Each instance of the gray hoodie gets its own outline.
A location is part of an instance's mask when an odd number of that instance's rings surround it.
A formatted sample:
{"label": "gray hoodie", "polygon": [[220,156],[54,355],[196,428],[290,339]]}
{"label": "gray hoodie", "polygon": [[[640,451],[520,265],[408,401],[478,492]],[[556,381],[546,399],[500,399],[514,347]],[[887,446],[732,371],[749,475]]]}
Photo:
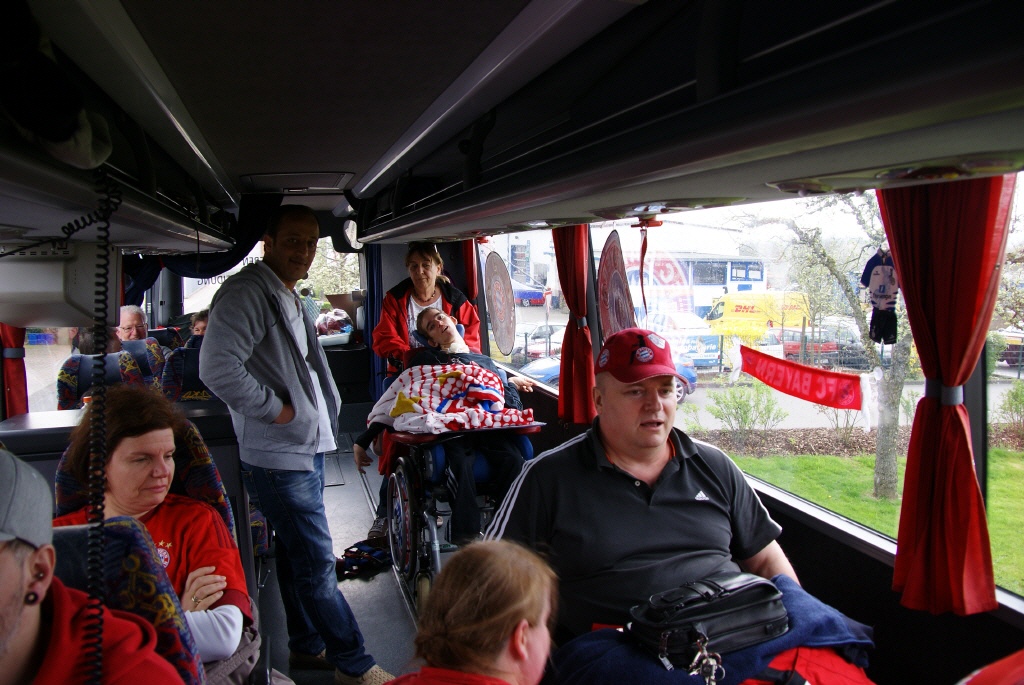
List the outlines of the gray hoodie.
{"label": "gray hoodie", "polygon": [[[229,408],[242,459],[253,466],[286,470],[313,470],[312,457],[318,443],[319,414],[311,378],[290,326],[281,314],[278,291],[289,292],[271,269],[260,261],[247,266],[224,282],[213,299],[204,343],[200,352],[200,376],[203,381]],[[340,396],[331,376],[324,351],[318,343],[313,324],[303,312],[308,341],[308,360],[319,378],[335,438],[337,437]],[[287,424],[273,424],[286,402],[294,406],[295,418]]]}

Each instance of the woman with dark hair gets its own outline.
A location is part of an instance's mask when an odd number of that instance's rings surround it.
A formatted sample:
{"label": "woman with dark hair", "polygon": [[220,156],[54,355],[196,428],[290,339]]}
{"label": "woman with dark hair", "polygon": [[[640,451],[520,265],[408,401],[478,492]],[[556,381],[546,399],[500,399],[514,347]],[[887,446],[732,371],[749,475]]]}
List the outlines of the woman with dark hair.
{"label": "woman with dark hair", "polygon": [[[169,492],[175,471],[175,444],[186,432],[188,423],[171,402],[149,388],[119,384],[106,389],[103,414],[107,459],[103,517],[132,516],[145,525],[157,547],[167,574],[178,597],[203,662],[220,661],[239,649],[244,627],[252,623],[252,612],[238,549],[222,517],[209,504]],[[99,411],[99,403],[90,403],[81,422],[73,429],[67,454],[67,469],[81,483],[87,482],[92,415]],[[87,515],[86,508],[55,519],[53,526],[85,524]]]}
{"label": "woman with dark hair", "polygon": [[[442,273],[444,264],[435,244],[427,242],[414,242],[409,244],[405,262],[410,276],[386,292],[383,302],[380,320],[373,332],[373,350],[379,357],[400,362],[405,352],[411,348],[422,346],[412,336],[419,313],[428,308],[438,309],[451,316],[465,328],[463,337],[472,352],[480,352],[480,320],[476,309],[462,292],[453,286]],[[397,370],[399,364],[391,363],[391,367]]]}
{"label": "woman with dark hair", "polygon": [[431,590],[424,612],[420,617],[415,643],[417,656],[427,663],[418,672],[399,677],[393,682],[397,685],[536,685],[541,680],[551,647],[550,629],[554,622],[557,605],[557,579],[551,568],[533,552],[516,544],[503,541],[473,543],[451,556]]}

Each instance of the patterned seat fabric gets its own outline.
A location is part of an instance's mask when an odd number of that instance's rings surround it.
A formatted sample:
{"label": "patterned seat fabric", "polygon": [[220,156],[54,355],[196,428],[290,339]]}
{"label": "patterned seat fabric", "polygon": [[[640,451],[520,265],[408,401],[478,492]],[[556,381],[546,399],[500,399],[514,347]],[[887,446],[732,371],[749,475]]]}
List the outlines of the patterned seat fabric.
{"label": "patterned seat fabric", "polygon": [[[193,638],[187,627],[179,600],[162,566],[155,546],[145,526],[132,517],[115,517],[105,521],[103,527],[104,540],[103,569],[104,604],[111,608],[130,612],[150,622],[157,631],[157,652],[173,664],[186,685],[200,685],[206,682],[205,672]],[[87,591],[87,525],[54,528],[54,544],[57,549],[56,575],[68,586]]]}
{"label": "patterned seat fabric", "polygon": [[122,348],[132,354],[139,366],[145,381],[149,382],[155,390],[160,390],[163,371],[166,362],[163,350],[156,338],[148,337],[142,340],[134,340],[122,341]]}
{"label": "patterned seat fabric", "polygon": [[270,552],[270,529],[265,517],[251,502],[249,506],[250,524],[250,530],[252,539],[254,556],[264,557]]}
{"label": "patterned seat fabric", "polygon": [[204,384],[199,375],[199,356],[201,343],[204,336],[191,336],[185,346],[177,348],[170,354],[164,368],[161,386],[165,396],[172,401],[212,400],[217,398]]}
{"label": "patterned seat fabric", "polygon": [[[57,386],[58,410],[78,409],[82,406],[81,397],[92,387],[93,378],[94,360],[105,355],[88,355],[72,354],[62,365],[58,373]],[[138,364],[133,356],[124,350],[115,354],[107,354],[104,363],[104,379],[107,384],[124,383],[147,385],[146,381]]]}
{"label": "patterned seat fabric", "polygon": [[[197,499],[213,506],[220,514],[232,535],[236,532],[234,519],[225,488],[207,447],[196,427],[189,421],[189,428],[175,454],[175,476],[171,488],[172,492]],[[61,516],[81,509],[88,504],[88,485],[80,482],[67,468],[67,452],[65,451],[58,463],[55,480],[55,488],[57,515]]]}
{"label": "patterned seat fabric", "polygon": [[183,346],[184,342],[178,330],[174,328],[164,328],[162,329],[151,329],[147,332],[147,336],[156,339],[161,346],[173,350]]}

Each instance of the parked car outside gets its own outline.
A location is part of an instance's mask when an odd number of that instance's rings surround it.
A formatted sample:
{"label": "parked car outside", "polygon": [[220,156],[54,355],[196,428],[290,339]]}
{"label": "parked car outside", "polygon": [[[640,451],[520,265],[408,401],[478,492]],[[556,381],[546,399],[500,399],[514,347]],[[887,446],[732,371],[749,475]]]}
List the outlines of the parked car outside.
{"label": "parked car outside", "polygon": [[554,355],[560,353],[566,327],[565,323],[549,323],[545,324],[525,323],[516,325],[515,340],[511,354],[513,363],[523,364],[531,360]]}
{"label": "parked car outside", "polygon": [[827,329],[819,328],[815,329],[809,328],[805,330],[785,328],[780,329],[784,348],[784,355],[787,360],[800,362],[802,355],[804,363],[825,366],[834,366],[837,360],[838,348],[833,332]]}
{"label": "parked car outside", "polygon": [[691,359],[696,367],[713,367],[721,364],[721,336],[713,333],[706,321],[691,313],[674,313],[665,316],[663,323],[664,328],[652,328],[660,333],[670,342],[673,351],[685,355]]}
{"label": "parked car outside", "polygon": [[755,349],[767,355],[782,359],[784,356],[784,346],[781,337],[781,329],[768,329],[755,345]]}
{"label": "parked car outside", "polygon": [[1012,367],[1024,366],[1024,331],[1014,328],[1004,328],[996,332],[1005,339],[1007,345],[1000,356],[1000,361],[1005,362]]}
{"label": "parked car outside", "polygon": [[[535,306],[543,306],[545,302],[545,296],[552,296],[552,289],[548,287],[532,285],[513,280],[512,283],[514,296],[516,303],[524,307]],[[557,302],[552,302],[552,307],[557,307]]]}
{"label": "parked car outside", "polygon": [[[872,367],[872,363],[864,347],[858,327],[852,317],[826,317],[822,327],[829,330],[836,343],[837,347],[835,366],[857,370],[867,370]],[[891,364],[891,346],[875,345],[883,367],[888,368]]]}
{"label": "parked car outside", "polygon": [[541,383],[557,388],[558,386],[560,370],[560,355],[554,355],[532,361],[521,368],[519,372]]}

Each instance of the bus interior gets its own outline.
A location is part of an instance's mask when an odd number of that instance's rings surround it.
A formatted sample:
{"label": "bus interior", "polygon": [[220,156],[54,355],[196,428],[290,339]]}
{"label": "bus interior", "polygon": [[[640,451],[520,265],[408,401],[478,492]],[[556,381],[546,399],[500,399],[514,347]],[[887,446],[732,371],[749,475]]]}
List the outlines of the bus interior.
{"label": "bus interior", "polygon": [[[328,359],[343,400],[341,424],[350,437],[364,429],[367,411],[381,391],[383,365],[366,345],[386,290],[406,276],[403,259],[408,241],[436,241],[455,286],[473,292],[482,321],[488,321],[480,246],[535,233],[613,221],[649,229],[701,210],[914,187],[1015,174],[1024,168],[1024,13],[1016,0],[755,1],[751,0],[439,0],[430,3],[322,2],[240,4],[191,0],[21,0],[4,4],[4,116],[0,121],[0,322],[11,328],[88,326],[99,297],[107,325],[116,325],[117,304],[144,295],[154,328],[185,315],[182,278],[217,278],[247,258],[262,235],[268,213],[281,204],[307,204],[317,212],[323,239],[359,262],[361,305],[351,343],[334,348]],[[781,542],[808,590],[876,631],[869,676],[877,683],[951,683],[1024,645],[1024,603],[1019,590],[996,589],[997,608],[968,615],[907,609],[892,586],[897,541],[751,476],[762,501],[784,530]],[[411,670],[415,609],[395,574],[341,584],[378,662],[396,674]],[[328,491],[336,551],[363,537],[372,518],[379,474],[361,478],[352,461],[342,444]],[[52,478],[72,420],[50,410],[16,415],[5,405],[0,441]],[[206,438],[237,509],[246,498],[237,472],[238,449],[225,408],[193,403],[186,411]],[[544,428],[531,437],[537,455],[588,428],[559,416],[557,378],[524,398]],[[261,595],[267,663],[287,674],[287,638],[279,605],[265,588]],[[964,386],[978,473],[985,479],[984,370]],[[588,325],[596,351],[602,337],[597,311],[595,239],[568,268],[587,274]],[[241,544],[253,591],[266,563]],[[297,683],[325,682],[318,673],[292,673]],[[483,345],[496,350],[484,324]]]}

